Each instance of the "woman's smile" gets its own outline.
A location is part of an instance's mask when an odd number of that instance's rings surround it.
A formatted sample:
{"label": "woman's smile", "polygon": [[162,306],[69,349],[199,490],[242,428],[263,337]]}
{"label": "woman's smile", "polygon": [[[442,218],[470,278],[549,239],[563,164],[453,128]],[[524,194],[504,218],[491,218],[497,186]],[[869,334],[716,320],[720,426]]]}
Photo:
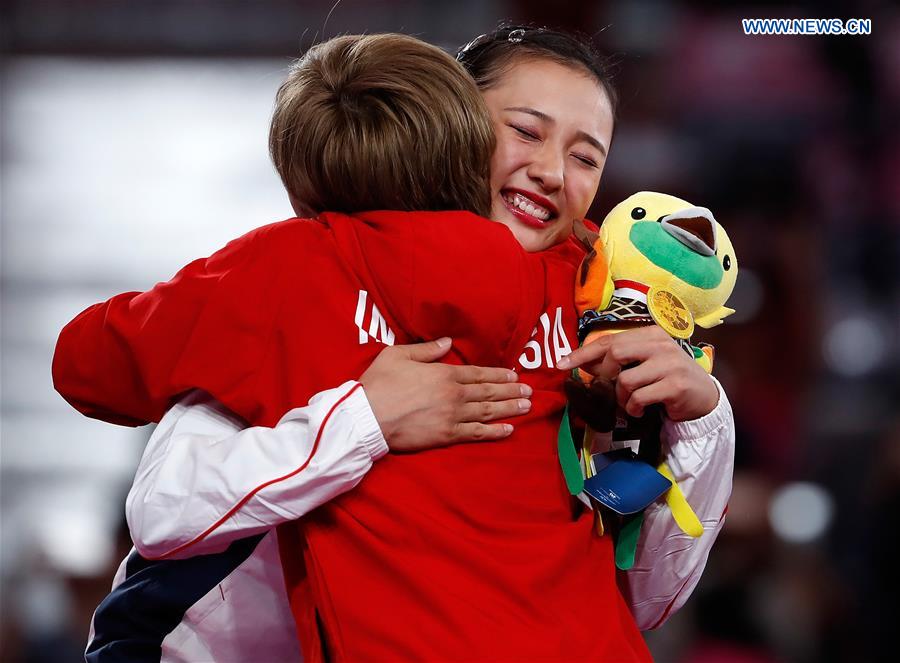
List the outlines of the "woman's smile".
{"label": "woman's smile", "polygon": [[538,194],[521,190],[508,188],[501,192],[502,199],[509,211],[524,223],[533,227],[542,228],[559,216],[554,204],[548,199]]}

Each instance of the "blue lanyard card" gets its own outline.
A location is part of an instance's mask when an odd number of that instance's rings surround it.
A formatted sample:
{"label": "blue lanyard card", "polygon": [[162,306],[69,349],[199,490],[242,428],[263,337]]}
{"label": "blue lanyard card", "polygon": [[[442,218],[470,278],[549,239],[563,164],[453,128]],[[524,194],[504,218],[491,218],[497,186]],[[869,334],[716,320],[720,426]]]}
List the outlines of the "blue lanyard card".
{"label": "blue lanyard card", "polygon": [[670,481],[649,464],[639,460],[634,452],[626,448],[593,455],[592,459],[596,474],[584,481],[584,490],[593,498],[616,513],[626,515],[640,512],[672,486]]}

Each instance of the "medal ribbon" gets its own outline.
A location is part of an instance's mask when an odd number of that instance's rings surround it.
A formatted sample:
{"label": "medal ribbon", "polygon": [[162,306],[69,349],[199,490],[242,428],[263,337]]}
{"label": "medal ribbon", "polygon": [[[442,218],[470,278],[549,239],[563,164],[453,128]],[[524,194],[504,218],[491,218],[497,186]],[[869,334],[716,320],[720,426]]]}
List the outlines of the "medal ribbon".
{"label": "medal ribbon", "polygon": [[583,491],[584,485],[584,479],[581,462],[578,457],[572,435],[567,405],[564,411],[558,433],[558,456],[568,490],[573,495],[577,495]]}
{"label": "medal ribbon", "polygon": [[625,571],[630,570],[634,564],[636,553],[636,548],[643,520],[643,511],[642,511],[625,518],[619,531],[615,547],[615,562],[618,569]]}
{"label": "medal ribbon", "polygon": [[666,463],[662,463],[657,468],[658,472],[671,481],[672,487],[666,492],[666,501],[672,513],[674,519],[683,532],[694,538],[700,537],[703,532],[703,525],[689,504]]}

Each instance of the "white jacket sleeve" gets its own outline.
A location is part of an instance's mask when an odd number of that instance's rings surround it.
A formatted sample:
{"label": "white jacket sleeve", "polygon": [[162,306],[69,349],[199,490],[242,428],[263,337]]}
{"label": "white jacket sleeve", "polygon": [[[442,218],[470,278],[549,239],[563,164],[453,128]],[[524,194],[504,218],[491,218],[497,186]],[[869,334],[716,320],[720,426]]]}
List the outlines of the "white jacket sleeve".
{"label": "white jacket sleeve", "polygon": [[321,392],[312,398],[308,406],[291,410],[272,428],[250,427],[202,391],[191,392],[165,415],[147,445],[126,502],[126,516],[135,546],[142,556],[150,559],[187,557],[224,550],[234,540],[265,531],[299,517],[357,485],[376,460],[389,450],[360,383],[350,381],[337,388]]}
{"label": "white jacket sleeve", "polygon": [[701,578],[710,550],[723,524],[727,504],[731,494],[734,462],[735,429],[731,407],[720,384],[716,381],[719,392],[719,402],[714,410],[702,418],[684,422],[664,421],[663,440],[667,463],[687,500],[703,525],[703,535],[695,539],[682,532],[664,501],[657,501],[646,509],[634,565],[627,573],[620,575],[620,584],[640,629],[646,630],[658,627],[685,603]]}

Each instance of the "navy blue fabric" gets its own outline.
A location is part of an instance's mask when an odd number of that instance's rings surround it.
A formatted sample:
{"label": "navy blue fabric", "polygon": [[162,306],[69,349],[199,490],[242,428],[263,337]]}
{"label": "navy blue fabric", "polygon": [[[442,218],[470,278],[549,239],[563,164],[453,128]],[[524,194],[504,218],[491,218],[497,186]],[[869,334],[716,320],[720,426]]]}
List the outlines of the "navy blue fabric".
{"label": "navy blue fabric", "polygon": [[126,563],[126,579],[100,603],[94,617],[94,637],[84,655],[87,663],[159,663],[161,656],[161,645],[165,637],[179,625],[188,609],[215,587],[251,555],[264,534],[235,541],[224,552],[185,559],[152,561],[144,558],[133,550]]}

